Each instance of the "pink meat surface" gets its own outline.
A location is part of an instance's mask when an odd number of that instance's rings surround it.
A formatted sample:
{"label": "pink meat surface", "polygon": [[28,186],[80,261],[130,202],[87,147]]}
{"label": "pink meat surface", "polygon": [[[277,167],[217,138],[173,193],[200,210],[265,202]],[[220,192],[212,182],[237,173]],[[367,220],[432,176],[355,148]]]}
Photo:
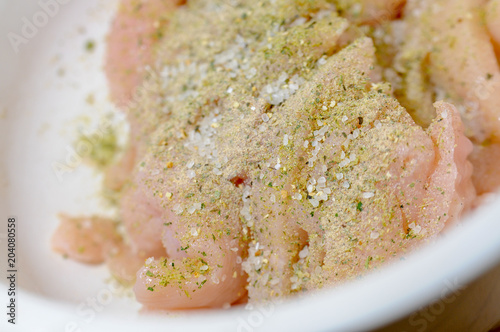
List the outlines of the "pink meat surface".
{"label": "pink meat surface", "polygon": [[[287,295],[356,277],[435,238],[446,226],[456,221],[469,206],[475,195],[470,178],[472,167],[466,159],[472,148],[470,141],[464,136],[462,123],[456,109],[448,103],[436,103],[437,117],[426,132],[417,126],[396,100],[380,92],[378,88],[360,95],[355,89],[342,92],[335,89],[340,78],[347,87],[363,82],[373,65],[374,49],[369,39],[361,39],[328,60],[309,83],[274,112],[275,129],[247,143],[249,151],[262,140],[271,150],[251,157],[260,165],[272,162],[287,170],[286,176],[274,166],[265,170],[264,182],[258,169],[249,169],[238,176],[214,183],[188,178],[204,171],[196,166],[197,152],[186,150],[190,138],[169,141],[174,150],[157,147],[147,154],[136,172],[133,204],[127,203],[122,207],[126,224],[137,225],[136,229],[127,228],[138,245],[163,243],[165,257],[152,257],[139,272],[135,290],[138,300],[151,309],[180,309],[212,306],[217,307],[236,301],[248,288],[250,300],[256,302]],[[229,169],[239,169],[240,152],[229,144],[225,139],[245,137],[244,132],[256,119],[248,116],[246,125],[231,128],[220,136],[219,151],[228,151]],[[343,100],[342,105],[336,106],[334,117],[328,116],[332,111],[313,107],[305,110],[297,104],[307,104],[312,95],[325,100],[325,105],[332,105],[332,100]],[[313,132],[326,135],[319,154],[312,155],[311,147],[304,148],[304,138],[313,141]],[[223,200],[222,214],[214,213],[218,208],[209,203],[211,190],[217,190],[221,196],[238,197]],[[293,150],[283,149],[283,137],[278,133],[300,128],[294,135]],[[297,167],[298,160],[309,160],[315,166]],[[154,206],[154,218],[143,218],[143,214],[134,211],[152,211]],[[314,160],[333,160],[325,174],[325,165]],[[306,193],[298,191],[304,178],[308,183]],[[240,241],[247,237],[251,239],[246,250]],[[321,127],[309,118],[322,118]],[[327,200],[323,203],[316,197],[327,195]],[[203,121],[198,128],[203,133],[205,129]],[[356,137],[346,136],[341,133],[355,133]],[[293,199],[300,192],[301,200]],[[346,165],[345,158],[353,158]],[[202,189],[196,190],[197,182]]]}
{"label": "pink meat surface", "polygon": [[[105,71],[109,82],[111,99],[125,111],[129,109],[125,106],[132,102],[132,97],[142,82],[146,73],[146,68],[153,65],[155,45],[163,38],[163,32],[169,21],[171,15],[178,7],[184,4],[186,0],[123,0],[112,24],[107,43],[107,47]],[[120,190],[129,178],[138,156],[143,153],[139,142],[140,138],[138,134],[139,128],[133,115],[127,113],[130,126],[130,132],[129,149],[120,161],[107,169],[105,176],[105,187],[114,190]]]}
{"label": "pink meat surface", "polygon": [[[134,288],[138,301],[144,304],[146,309],[177,309],[221,307],[225,304],[231,304],[246,294],[245,286],[246,280],[240,266],[236,264],[238,256],[242,257],[242,247],[238,239],[228,234],[219,234],[218,229],[221,224],[226,224],[226,230],[231,234],[241,233],[241,228],[237,220],[214,219],[206,224],[201,219],[194,223],[183,223],[175,211],[176,202],[186,200],[177,196],[178,190],[168,183],[173,183],[181,170],[174,166],[163,180],[166,186],[162,186],[162,192],[152,196],[145,186],[130,190],[131,198],[125,197],[122,202],[123,220],[135,249],[140,251],[148,252],[151,257],[137,274],[137,281]],[[136,183],[145,184],[156,171],[146,166],[137,172]],[[162,207],[167,201],[170,208]],[[191,238],[187,242],[186,235]]]}
{"label": "pink meat surface", "polygon": [[489,0],[485,8],[486,23],[497,53],[497,57],[500,57],[500,0]]}
{"label": "pink meat surface", "polygon": [[500,174],[499,170],[500,168],[499,164],[500,160],[500,144],[490,143],[491,144],[477,145],[475,146],[470,158],[474,165],[474,172],[472,176],[473,181],[479,195],[482,194],[494,192],[500,188]]}
{"label": "pink meat surface", "polygon": [[122,283],[126,285],[131,285],[135,284],[137,271],[143,266],[145,261],[148,257],[145,253],[141,253],[133,250],[131,246],[123,243],[118,246],[114,247],[108,254],[106,258],[106,263],[113,276]]}
{"label": "pink meat surface", "polygon": [[119,105],[125,105],[130,101],[135,90],[143,80],[146,66],[151,64],[153,60],[153,46],[162,36],[163,29],[171,12],[185,1],[181,0],[122,0],[118,13],[112,25],[107,44],[107,56],[105,69],[110,84],[112,100]]}
{"label": "pink meat surface", "polygon": [[[426,0],[409,0],[406,9],[407,33],[405,37],[406,49],[401,55],[404,60],[400,65],[404,66],[413,61],[423,68],[428,68],[427,78],[433,89],[460,106],[461,115],[466,128],[466,134],[475,142],[480,143],[493,138],[497,139],[500,134],[500,94],[495,92],[500,89],[500,70],[487,26],[483,22],[482,1],[468,0],[440,0],[436,1]],[[495,28],[491,19],[490,32]]]}
{"label": "pink meat surface", "polygon": [[99,264],[104,262],[108,253],[118,246],[119,246],[122,240],[116,229],[117,223],[109,219],[98,217],[70,217],[66,215],[60,215],[60,224],[52,238],[52,246],[53,250],[63,255],[80,262],[92,264]]}
{"label": "pink meat surface", "polygon": [[[107,262],[114,276],[127,283],[133,283],[137,299],[148,310],[171,310],[219,307],[243,301],[259,302],[339,283],[363,275],[437,238],[438,234],[469,209],[476,196],[471,180],[472,166],[466,159],[472,150],[457,108],[443,101],[434,104],[436,116],[427,130],[417,125],[394,97],[388,84],[371,82],[376,75],[374,46],[371,38],[359,38],[338,50],[348,22],[329,11],[330,3],[318,0],[318,8],[309,2],[277,0],[264,9],[247,4],[257,18],[272,16],[283,27],[268,35],[269,26],[257,19],[247,26],[252,35],[246,40],[237,26],[226,22],[240,22],[248,17],[245,5],[231,6],[222,1],[215,6],[196,1],[179,10],[175,19],[159,14],[172,11],[179,1],[125,1],[109,38],[108,71],[114,101],[123,106],[143,78],[145,63],[159,62],[126,109],[132,125],[132,144],[122,163],[108,170],[107,186],[120,192],[121,219],[126,233],[122,241],[109,221],[90,219],[90,227],[80,227],[86,220],[64,220],[54,237],[54,248],[74,258],[89,263]],[[367,15],[381,19],[381,8],[399,8],[401,1],[375,1],[365,8]],[[171,18],[173,23],[155,57],[151,50],[156,29]],[[460,91],[450,72],[434,78]],[[241,57],[241,73],[234,74],[234,57]],[[435,60],[437,64],[452,52],[446,47]],[[452,69],[459,65],[456,59],[447,61]],[[80,246],[91,243],[91,250],[81,251]],[[232,55],[227,60],[224,52],[229,46]],[[472,75],[472,69],[465,67],[466,73]],[[268,45],[280,45],[277,51]]]}
{"label": "pink meat surface", "polygon": [[[375,94],[353,104],[355,111],[351,116],[357,120],[348,122],[339,128],[337,123],[324,121],[322,125],[337,128],[322,144],[321,152],[316,156],[318,160],[338,160],[339,164],[333,166],[334,178],[326,175],[321,164],[308,173],[290,174],[281,187],[292,194],[298,186],[293,179],[310,178],[307,188],[309,200],[291,200],[265,185],[251,189],[259,193],[254,201],[257,221],[256,228],[267,231],[255,234],[256,244],[250,244],[248,260],[243,264],[249,276],[249,299],[260,301],[341,282],[361,275],[432,240],[447,226],[457,221],[464,211],[468,210],[476,194],[471,181],[472,166],[466,159],[472,148],[472,143],[465,137],[462,123],[457,109],[448,103],[436,103],[437,116],[427,131],[422,130],[394,100]],[[329,87],[335,87],[339,76],[348,77],[347,71],[357,68],[361,72],[369,72],[373,51],[368,42],[357,46],[367,51],[357,55],[358,49],[342,51],[326,64],[311,83],[289,101],[292,105],[294,98],[305,100],[308,95],[323,96],[308,89],[320,83]],[[357,140],[347,140],[336,131],[351,132],[359,130]],[[351,154],[343,153],[347,141]],[[289,156],[280,154],[283,165]],[[378,164],[376,172],[365,172]],[[360,116],[364,119],[361,127],[357,121]],[[346,158],[353,158],[347,163],[348,167],[344,166]],[[301,114],[294,114],[291,118],[300,118]],[[312,207],[321,204],[319,210]],[[312,157],[306,154],[305,159]]]}
{"label": "pink meat surface", "polygon": [[396,18],[400,15],[406,1],[406,0],[338,0],[334,1],[339,8],[351,19],[356,22],[363,24],[377,25]]}

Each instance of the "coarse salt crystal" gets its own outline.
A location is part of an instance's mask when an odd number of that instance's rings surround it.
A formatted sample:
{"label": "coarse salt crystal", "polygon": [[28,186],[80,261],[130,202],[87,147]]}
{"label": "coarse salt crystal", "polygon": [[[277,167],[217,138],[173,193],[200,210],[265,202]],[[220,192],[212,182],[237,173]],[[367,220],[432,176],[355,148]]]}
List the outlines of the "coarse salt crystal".
{"label": "coarse salt crystal", "polygon": [[288,145],[289,140],[289,136],[286,134],[285,133],[283,140],[283,145],[286,146]]}
{"label": "coarse salt crystal", "polygon": [[362,195],[362,197],[367,199],[370,198],[374,197],[374,193],[372,192],[364,192]]}
{"label": "coarse salt crystal", "polygon": [[422,227],[419,225],[417,225],[412,229],[415,234],[419,234],[421,231]]}
{"label": "coarse salt crystal", "polygon": [[320,201],[327,201],[328,199],[328,195],[322,191],[321,191],[317,193],[316,198],[317,199]]}
{"label": "coarse salt crystal", "polygon": [[313,198],[311,199],[309,199],[309,201],[313,207],[318,207],[319,205],[319,201],[317,199]]}
{"label": "coarse salt crystal", "polygon": [[346,166],[350,163],[350,159],[344,159],[343,161],[339,163],[339,167],[341,167],[341,168]]}
{"label": "coarse salt crystal", "polygon": [[181,204],[177,204],[173,207],[173,211],[177,214],[179,215],[183,212],[183,208],[179,205]]}
{"label": "coarse salt crystal", "polygon": [[267,123],[269,120],[270,119],[267,113],[263,113],[261,117],[263,121]]}
{"label": "coarse salt crystal", "polygon": [[343,173],[337,173],[336,176],[337,180],[339,180],[343,179],[344,175]]}
{"label": "coarse salt crystal", "polygon": [[342,185],[344,188],[349,189],[350,187],[350,185],[348,181],[344,181]]}
{"label": "coarse salt crystal", "polygon": [[306,258],[309,254],[308,246],[305,246],[299,253],[299,257],[303,259],[304,258]]}
{"label": "coarse salt crystal", "polygon": [[379,238],[380,234],[377,232],[373,232],[370,234],[370,238],[373,239],[375,239]]}
{"label": "coarse salt crystal", "polygon": [[190,170],[187,172],[187,176],[191,179],[195,177],[196,175],[195,171],[194,170]]}
{"label": "coarse salt crystal", "polygon": [[194,165],[194,161],[190,161],[189,163],[188,161],[187,168],[189,169],[193,167]]}
{"label": "coarse salt crystal", "polygon": [[306,148],[308,147],[309,143],[309,141],[305,140],[303,144],[303,147]]}
{"label": "coarse salt crystal", "polygon": [[231,87],[230,86],[227,90],[227,93],[230,94],[233,92],[233,88]]}
{"label": "coarse salt crystal", "polygon": [[271,202],[275,203],[276,201],[276,197],[273,193],[270,197]]}
{"label": "coarse salt crystal", "polygon": [[349,118],[345,115],[344,115],[341,120],[343,120],[341,121],[345,123],[348,119]]}
{"label": "coarse salt crystal", "polygon": [[254,77],[257,73],[257,69],[253,67],[247,72],[246,76],[248,80],[249,79],[250,79]]}

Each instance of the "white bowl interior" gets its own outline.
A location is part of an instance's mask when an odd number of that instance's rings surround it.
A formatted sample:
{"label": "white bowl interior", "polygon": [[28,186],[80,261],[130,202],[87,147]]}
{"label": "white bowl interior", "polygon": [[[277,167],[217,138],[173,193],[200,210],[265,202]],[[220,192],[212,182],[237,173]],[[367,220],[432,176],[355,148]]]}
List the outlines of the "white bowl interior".
{"label": "white bowl interior", "polygon": [[[49,240],[58,223],[57,214],[64,211],[73,214],[107,213],[96,195],[99,185],[99,176],[91,169],[71,158],[71,142],[75,137],[75,129],[85,116],[93,123],[106,113],[117,112],[108,99],[108,92],[102,68],[105,35],[117,1],[91,0],[55,1],[59,10],[31,37],[21,44],[17,54],[7,38],[0,39],[0,69],[0,154],[4,160],[0,166],[0,218],[17,217],[17,242],[19,301],[23,315],[38,317],[52,330],[74,323],[98,332],[117,322],[127,322],[123,329],[146,328],[169,318],[169,327],[190,331],[211,324],[221,330],[234,330],[248,322],[251,312],[234,310],[195,314],[198,318],[187,317],[155,318],[139,316],[136,312],[140,306],[125,292],[116,294],[92,315],[87,311],[89,298],[104,297],[109,292],[108,273],[104,267],[89,267],[63,259],[50,250]],[[356,282],[342,287],[274,306],[267,312],[259,311],[264,320],[262,327],[270,331],[277,327],[292,330],[360,329],[386,323],[414,310],[439,295],[448,283],[464,284],[498,262],[500,258],[500,199],[496,198],[493,203],[478,210],[460,227],[445,235],[441,241],[422,250],[407,259]],[[31,21],[43,10],[36,0],[17,2],[2,0],[0,4],[0,34],[8,37],[10,32],[23,36],[24,17]],[[43,326],[31,319],[22,321],[24,328],[43,330]],[[93,52],[88,52],[85,46],[90,39],[97,45]],[[5,295],[6,283],[2,278],[0,292]],[[3,228],[0,233],[2,248],[6,237]],[[90,94],[96,102],[90,106],[86,101]],[[6,263],[2,255],[2,269],[6,271]],[[62,173],[60,165],[71,166]]]}

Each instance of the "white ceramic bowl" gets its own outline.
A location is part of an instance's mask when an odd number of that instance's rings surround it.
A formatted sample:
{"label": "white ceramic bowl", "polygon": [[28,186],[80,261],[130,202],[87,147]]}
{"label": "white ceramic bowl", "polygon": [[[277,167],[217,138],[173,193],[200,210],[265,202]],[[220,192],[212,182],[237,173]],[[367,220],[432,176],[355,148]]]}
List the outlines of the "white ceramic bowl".
{"label": "white ceramic bowl", "polygon": [[[98,212],[103,210],[96,195],[99,179],[93,171],[71,157],[70,147],[78,121],[84,115],[92,121],[107,113],[116,111],[107,99],[106,81],[101,68],[104,48],[104,38],[117,1],[93,0],[32,0],[14,1],[0,0],[0,171],[0,242],[1,272],[0,295],[2,311],[0,321],[0,331],[131,331],[163,328],[172,331],[257,331],[355,331],[379,328],[392,323],[386,330],[411,331],[442,330],[486,331],[500,320],[500,213],[500,197],[481,208],[467,218],[461,226],[445,235],[436,243],[428,246],[406,259],[362,279],[344,286],[264,308],[219,310],[163,317],[144,316],[138,313],[139,305],[123,290],[106,281],[108,275],[104,267],[89,267],[65,260],[50,251],[49,239],[58,222],[56,216],[61,210],[73,214]],[[17,325],[7,323],[6,309],[8,284],[5,275],[7,270],[6,225],[8,217],[15,217],[17,225]],[[88,52],[84,46],[91,40],[97,45],[93,52]],[[86,103],[90,94],[96,102],[92,105]],[[424,310],[418,309],[436,300],[432,306]],[[60,164],[70,166],[61,171]]]}

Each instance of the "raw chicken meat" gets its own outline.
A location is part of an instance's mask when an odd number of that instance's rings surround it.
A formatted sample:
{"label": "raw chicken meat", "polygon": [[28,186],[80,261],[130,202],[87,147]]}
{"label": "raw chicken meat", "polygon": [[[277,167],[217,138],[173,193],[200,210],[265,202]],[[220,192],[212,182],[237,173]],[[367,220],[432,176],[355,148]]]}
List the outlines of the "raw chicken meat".
{"label": "raw chicken meat", "polygon": [[[381,37],[386,48],[379,57],[391,66],[386,76],[396,87],[396,96],[408,110],[417,123],[427,127],[436,115],[432,105],[435,101],[443,99],[456,105],[464,122],[466,135],[472,140],[475,146],[472,161],[478,172],[472,177],[479,194],[494,192],[500,185],[498,178],[498,158],[495,152],[500,145],[500,72],[498,61],[498,49],[500,13],[499,2],[495,0],[485,1],[462,0],[416,1],[410,0],[405,8],[403,20],[389,24],[387,30],[392,32],[392,36]],[[392,61],[384,60],[395,56]]]}
{"label": "raw chicken meat", "polygon": [[[135,8],[137,2],[126,0],[115,22],[109,39],[108,72],[114,100],[125,107],[131,126],[131,145],[124,159],[107,171],[106,186],[120,193],[120,215],[124,231],[108,250],[99,236],[95,259],[79,257],[74,248],[61,250],[85,262],[106,262],[117,279],[134,284],[136,298],[149,310],[169,310],[222,307],[247,300],[256,303],[341,283],[360,276],[403,256],[434,239],[447,227],[456,223],[476,199],[471,163],[467,159],[474,146],[465,135],[460,112],[464,118],[465,129],[476,142],[496,139],[496,93],[483,99],[468,94],[477,77],[490,73],[496,79],[499,65],[492,61],[493,47],[468,39],[455,42],[470,51],[466,58],[454,56],[455,46],[440,38],[457,34],[446,27],[447,21],[433,22],[419,32],[411,32],[405,49],[425,45],[440,46],[440,52],[417,49],[418,55],[403,52],[394,57],[397,62],[411,61],[408,77],[420,78],[407,84],[409,96],[425,96],[411,105],[428,105],[411,113],[418,125],[393,95],[390,84],[378,81],[384,70],[377,65],[373,41],[358,24],[379,25],[398,16],[404,1],[332,1],[273,0],[256,2],[212,0],[192,0],[179,7],[182,2],[154,0]],[[445,14],[454,21],[470,3],[465,0],[453,3],[441,0],[437,4],[410,2],[405,19],[420,28],[426,21],[415,10],[429,10],[429,17],[440,14],[445,3],[453,8]],[[435,102],[432,93],[422,88],[421,61],[436,72],[426,84],[445,87],[452,91],[448,100],[461,102],[469,97],[480,106],[465,111],[443,101]],[[476,27],[475,15],[458,22],[460,34],[484,40],[488,31]],[[58,231],[55,242],[62,249],[82,231],[73,226],[68,232]],[[492,167],[483,168],[476,183],[481,183]],[[425,44],[426,33],[439,36]],[[457,82],[458,70],[466,83]],[[133,44],[138,40],[145,41],[140,48]],[[132,51],[122,58],[125,49]]]}
{"label": "raw chicken meat", "polygon": [[374,25],[397,18],[400,14],[406,0],[334,0],[332,1],[337,7],[337,8],[351,20],[357,23]]}
{"label": "raw chicken meat", "polygon": [[[422,95],[413,90],[429,89],[432,93],[444,96],[461,107],[462,118],[466,127],[466,134],[478,143],[493,138],[497,139],[500,131],[500,94],[496,93],[500,86],[500,69],[486,27],[481,21],[479,2],[472,0],[462,0],[416,1],[410,0],[407,5],[405,18],[407,30],[397,66],[403,69],[407,78],[407,97],[418,105],[418,98]],[[414,115],[418,122],[428,125],[434,110],[420,109],[416,106]],[[427,98],[432,98],[432,94],[427,94]]]}
{"label": "raw chicken meat", "polygon": [[53,250],[70,258],[84,263],[95,264],[103,263],[108,253],[121,243],[122,239],[116,229],[117,223],[112,220],[99,217],[87,217],[73,218],[66,215],[60,215],[59,218],[61,222],[58,228],[53,235],[52,244]]}
{"label": "raw chicken meat", "polygon": [[489,0],[485,9],[486,21],[488,29],[495,47],[497,53],[497,57],[500,59],[500,0]]}
{"label": "raw chicken meat", "polygon": [[112,100],[119,105],[126,105],[130,100],[136,88],[144,78],[146,66],[151,64],[153,60],[153,45],[162,38],[163,26],[167,23],[172,11],[184,2],[183,0],[150,1],[146,0],[123,0],[120,4],[119,13],[114,21],[108,38],[107,49],[106,73],[110,83]]}

